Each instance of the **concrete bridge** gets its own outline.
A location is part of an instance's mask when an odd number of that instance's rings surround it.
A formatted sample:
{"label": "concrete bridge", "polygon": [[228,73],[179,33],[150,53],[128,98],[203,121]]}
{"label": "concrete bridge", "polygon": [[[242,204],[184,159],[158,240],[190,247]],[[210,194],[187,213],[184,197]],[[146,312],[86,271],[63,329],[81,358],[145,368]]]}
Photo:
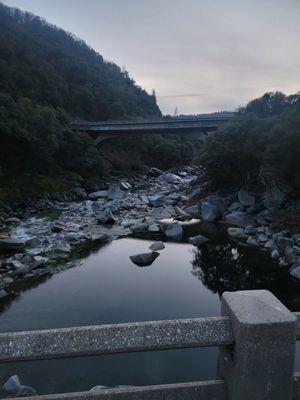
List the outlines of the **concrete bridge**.
{"label": "concrete bridge", "polygon": [[[112,389],[103,387],[97,390],[28,397],[21,399],[36,400],[212,400],[300,400],[300,373],[294,373],[296,341],[300,339],[300,313],[292,313],[272,294],[264,289],[252,291],[224,292],[221,302],[221,316],[187,319],[125,323],[111,325],[85,326],[33,331],[0,333],[0,362],[14,362],[126,353],[134,352],[194,348],[213,346],[219,346],[218,369],[217,380],[187,382],[146,386],[126,386]],[[199,356],[199,363],[203,362]]]}
{"label": "concrete bridge", "polygon": [[71,124],[72,131],[88,132],[95,140],[97,144],[103,141],[131,134],[145,134],[149,135],[154,134],[175,134],[199,140],[203,140],[208,133],[215,130],[232,118],[232,116],[226,116],[220,117],[214,116],[212,117],[201,117],[193,119],[175,119],[154,121],[134,122],[111,122],[107,123],[99,122],[75,122]]}

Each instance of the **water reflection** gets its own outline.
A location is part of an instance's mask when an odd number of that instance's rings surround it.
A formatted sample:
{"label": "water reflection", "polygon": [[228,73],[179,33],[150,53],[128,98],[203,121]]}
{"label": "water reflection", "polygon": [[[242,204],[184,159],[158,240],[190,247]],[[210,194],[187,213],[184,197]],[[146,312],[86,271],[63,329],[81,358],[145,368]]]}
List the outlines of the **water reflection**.
{"label": "water reflection", "polygon": [[256,251],[250,250],[230,242],[225,242],[216,244],[208,244],[200,249],[194,250],[194,257],[192,261],[192,274],[200,280],[207,288],[221,296],[224,291],[230,291],[260,289],[266,289],[271,291],[277,296],[289,307],[293,310],[300,309],[300,301],[299,290],[300,286],[290,279],[287,270],[281,268],[271,260],[268,254],[262,254],[258,255]]}

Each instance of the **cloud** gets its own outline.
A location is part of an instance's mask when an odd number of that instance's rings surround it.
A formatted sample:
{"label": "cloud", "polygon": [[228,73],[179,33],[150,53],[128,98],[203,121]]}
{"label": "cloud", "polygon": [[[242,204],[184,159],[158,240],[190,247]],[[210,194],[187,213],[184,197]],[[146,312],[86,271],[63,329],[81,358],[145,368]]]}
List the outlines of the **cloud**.
{"label": "cloud", "polygon": [[160,107],[166,113],[173,113],[176,106],[183,113],[196,113],[235,108],[251,99],[271,90],[279,90],[289,93],[298,91],[300,87],[300,54],[299,49],[300,27],[300,0],[253,0],[249,1],[229,0],[74,0],[53,0],[49,2],[37,0],[3,0],[7,4],[25,8],[70,31],[82,38],[106,58],[126,67],[139,85],[150,91],[155,88]]}

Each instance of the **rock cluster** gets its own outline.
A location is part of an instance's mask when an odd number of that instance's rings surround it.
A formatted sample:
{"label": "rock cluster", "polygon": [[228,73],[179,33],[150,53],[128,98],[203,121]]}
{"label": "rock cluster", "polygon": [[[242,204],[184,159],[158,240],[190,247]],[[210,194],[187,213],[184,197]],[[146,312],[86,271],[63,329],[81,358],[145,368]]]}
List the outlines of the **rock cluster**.
{"label": "rock cluster", "polygon": [[[199,167],[185,167],[175,172],[163,172],[157,169],[151,169],[148,176],[140,176],[119,182],[115,181],[86,194],[83,200],[75,202],[46,201],[44,211],[48,210],[46,216],[38,216],[39,207],[29,218],[22,218],[19,212],[0,212],[0,296],[0,300],[10,295],[14,282],[57,272],[80,263],[80,252],[84,249],[101,246],[114,239],[131,235],[139,236],[144,235],[159,240],[181,241],[185,237],[185,223],[193,218],[209,222],[222,222],[228,224],[228,237],[249,247],[268,251],[273,259],[278,261],[280,266],[290,269],[292,277],[300,279],[300,235],[289,235],[289,231],[278,231],[273,221],[270,205],[276,202],[271,200],[271,194],[261,197],[243,190],[226,197],[210,195],[195,203],[194,199],[202,195],[204,184],[200,188],[196,186],[197,177],[203,170]],[[188,240],[195,246],[205,245],[208,239],[199,235]],[[154,246],[152,252],[157,251]]]}
{"label": "rock cluster", "polygon": [[[183,235],[183,228],[179,219],[193,218],[182,209],[185,203],[193,194],[193,185],[199,172],[199,168],[184,167],[176,173],[170,172],[162,172],[156,169],[152,169],[149,176],[142,176],[133,178],[129,181],[112,182],[103,189],[92,192],[86,195],[84,201],[70,202],[53,201],[51,209],[47,200],[46,216],[38,216],[39,207],[29,218],[16,218],[13,214],[1,219],[2,223],[0,238],[0,299],[8,296],[15,281],[30,279],[35,277],[53,273],[78,264],[79,260],[75,256],[80,254],[83,249],[102,245],[114,239],[131,235],[152,235],[157,238],[164,238],[169,240],[180,241]],[[163,223],[165,219],[171,220],[167,223]]]}
{"label": "rock cluster", "polygon": [[272,194],[276,197],[272,200],[270,193],[259,196],[250,193],[245,190],[240,190],[239,192],[225,198],[215,195],[204,198],[200,203],[189,208],[189,210],[200,210],[199,215],[204,221],[213,222],[223,222],[230,226],[227,231],[230,238],[252,248],[262,249],[269,252],[272,258],[277,261],[280,266],[288,269],[292,277],[300,280],[300,234],[290,235],[288,230],[279,230],[273,217],[274,209],[275,204],[277,209],[284,204],[277,199],[283,199],[283,196],[279,196],[278,189]]}

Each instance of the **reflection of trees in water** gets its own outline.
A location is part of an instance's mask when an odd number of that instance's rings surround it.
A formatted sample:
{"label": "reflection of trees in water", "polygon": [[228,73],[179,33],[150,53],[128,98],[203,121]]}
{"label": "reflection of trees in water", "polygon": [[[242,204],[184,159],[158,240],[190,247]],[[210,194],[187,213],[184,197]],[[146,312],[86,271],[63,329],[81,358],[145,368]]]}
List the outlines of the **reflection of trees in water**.
{"label": "reflection of trees in water", "polygon": [[251,251],[242,250],[230,242],[217,245],[207,245],[194,251],[194,258],[192,262],[192,274],[202,281],[205,286],[214,292],[221,294],[225,291],[231,291],[253,289],[268,289],[276,292],[287,286],[290,282],[286,273],[268,259],[268,258]]}

